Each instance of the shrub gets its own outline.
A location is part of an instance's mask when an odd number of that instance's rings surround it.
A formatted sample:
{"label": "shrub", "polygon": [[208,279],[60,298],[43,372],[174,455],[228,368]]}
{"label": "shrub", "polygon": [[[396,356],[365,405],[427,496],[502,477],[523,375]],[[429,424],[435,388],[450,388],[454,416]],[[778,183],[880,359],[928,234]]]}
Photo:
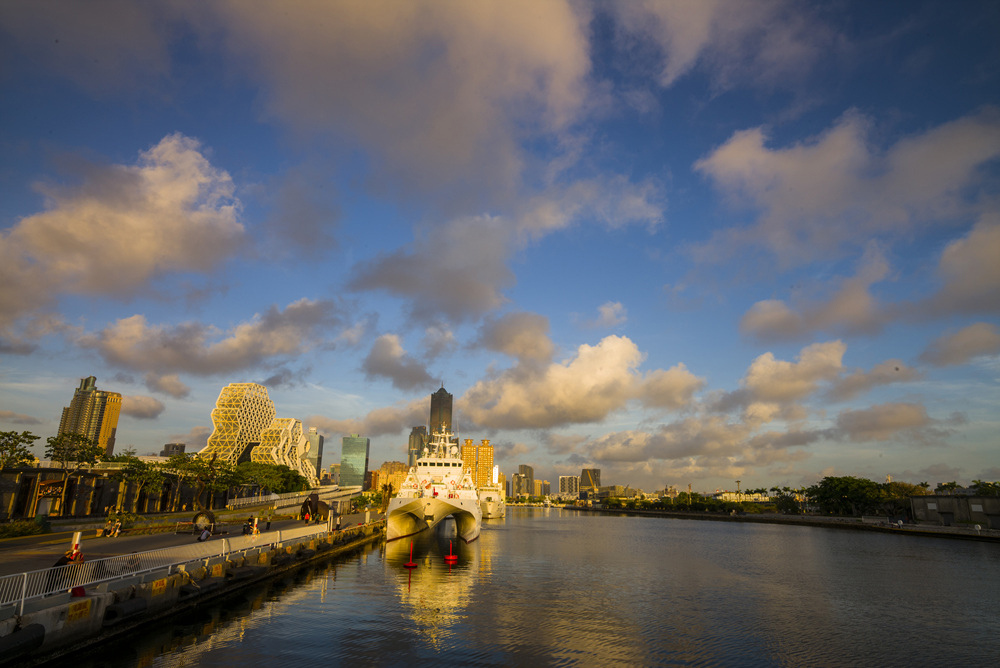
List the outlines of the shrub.
{"label": "shrub", "polygon": [[32,535],[38,535],[47,533],[47,527],[42,523],[31,520],[18,520],[0,524],[0,538],[9,538]]}

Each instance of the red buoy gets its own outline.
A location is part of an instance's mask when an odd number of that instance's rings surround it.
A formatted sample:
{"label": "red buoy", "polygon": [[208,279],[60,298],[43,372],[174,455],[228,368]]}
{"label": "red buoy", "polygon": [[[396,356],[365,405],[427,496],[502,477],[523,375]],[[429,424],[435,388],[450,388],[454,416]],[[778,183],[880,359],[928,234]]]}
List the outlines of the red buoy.
{"label": "red buoy", "polygon": [[410,553],[410,561],[404,564],[404,568],[412,569],[417,567],[417,564],[413,560],[412,556],[413,548],[413,543],[411,540]]}
{"label": "red buoy", "polygon": [[458,561],[458,556],[452,553],[452,541],[449,541],[449,554],[444,557],[444,560],[450,564]]}

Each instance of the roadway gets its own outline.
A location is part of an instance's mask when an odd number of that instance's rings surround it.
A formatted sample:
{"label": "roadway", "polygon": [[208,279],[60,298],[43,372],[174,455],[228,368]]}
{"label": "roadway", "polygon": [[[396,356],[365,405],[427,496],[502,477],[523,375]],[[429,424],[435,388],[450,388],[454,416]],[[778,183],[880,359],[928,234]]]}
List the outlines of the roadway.
{"label": "roadway", "polygon": [[[0,576],[50,568],[71,546],[74,529],[62,527],[47,534],[0,539]],[[197,536],[190,532],[177,534],[173,532],[142,534],[125,534],[116,538],[106,537],[95,537],[95,528],[86,528],[82,533],[81,551],[87,561],[193,543]],[[242,522],[221,525],[209,541],[215,541],[242,533]],[[303,527],[303,520],[272,520],[271,531]],[[364,522],[365,513],[343,514],[341,527],[345,528]],[[375,521],[383,517],[373,510],[370,521]],[[264,525],[262,521],[258,526],[263,533]]]}

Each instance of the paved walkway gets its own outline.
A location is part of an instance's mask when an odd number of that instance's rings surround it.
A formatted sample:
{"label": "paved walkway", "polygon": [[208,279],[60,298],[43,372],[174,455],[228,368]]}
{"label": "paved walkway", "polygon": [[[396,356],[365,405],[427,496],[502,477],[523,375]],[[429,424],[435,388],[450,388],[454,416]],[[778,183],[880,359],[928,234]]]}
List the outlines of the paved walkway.
{"label": "paved walkway", "polygon": [[[70,548],[74,531],[61,529],[48,534],[5,539],[0,539],[0,576],[47,568],[51,567],[64,552]],[[87,529],[83,534],[81,549],[87,561],[136,552],[140,552],[193,543],[196,539],[193,533],[176,534],[172,532],[132,535],[124,535],[117,538],[95,537],[96,529]],[[218,530],[222,533],[213,536],[210,540],[219,540],[224,537],[241,535],[242,523],[221,525]],[[303,527],[303,520],[288,520],[272,521],[271,531]],[[364,513],[342,515],[342,528],[352,526],[364,521]],[[371,520],[375,521],[383,517],[372,511]]]}

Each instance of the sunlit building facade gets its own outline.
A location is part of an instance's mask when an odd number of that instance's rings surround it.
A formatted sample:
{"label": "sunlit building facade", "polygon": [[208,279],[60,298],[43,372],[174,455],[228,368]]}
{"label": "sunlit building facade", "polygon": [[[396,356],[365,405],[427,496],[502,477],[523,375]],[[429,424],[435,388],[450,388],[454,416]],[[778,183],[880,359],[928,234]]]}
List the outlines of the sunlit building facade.
{"label": "sunlit building facade", "polygon": [[96,386],[96,377],[92,376],[80,380],[80,385],[76,390],[69,406],[63,409],[59,427],[58,434],[72,433],[85,436],[105,450],[106,456],[111,456],[114,450],[118,420],[120,415],[122,399],[121,393],[98,390]]}
{"label": "sunlit building facade", "polygon": [[206,446],[198,453],[199,457],[207,459],[214,457],[234,465],[250,461],[275,465],[285,465],[303,475],[313,487],[319,484],[316,470],[305,456],[308,450],[308,441],[304,435],[301,421],[293,418],[275,418],[276,411],[265,386],[255,383],[231,383],[222,389],[212,414],[213,430]]}
{"label": "sunlit building facade", "polygon": [[580,491],[596,492],[601,487],[600,474],[600,469],[582,469],[579,484]]}
{"label": "sunlit building facade", "polygon": [[559,476],[559,493],[564,494],[575,495],[579,493],[580,483],[579,477],[575,476]]}
{"label": "sunlit building facade", "polygon": [[483,439],[480,445],[475,445],[473,439],[465,439],[464,443],[461,448],[461,455],[464,470],[471,473],[477,488],[494,483],[493,447],[488,439]]}

